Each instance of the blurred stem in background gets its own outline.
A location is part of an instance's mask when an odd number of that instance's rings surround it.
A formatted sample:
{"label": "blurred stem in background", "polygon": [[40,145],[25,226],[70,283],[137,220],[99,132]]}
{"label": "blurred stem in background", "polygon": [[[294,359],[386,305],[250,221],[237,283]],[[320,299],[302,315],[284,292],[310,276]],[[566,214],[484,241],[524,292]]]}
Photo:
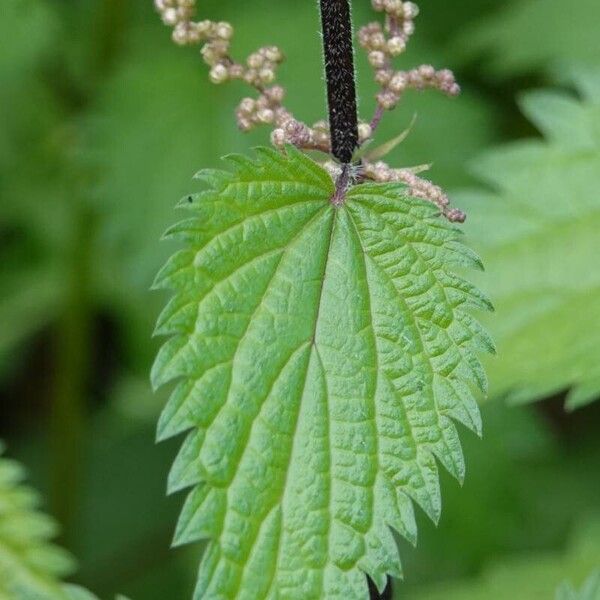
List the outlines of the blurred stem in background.
{"label": "blurred stem in background", "polygon": [[67,246],[69,254],[67,265],[68,270],[65,309],[57,330],[54,384],[50,434],[51,438],[51,510],[61,524],[64,540],[68,543],[73,541],[74,520],[77,514],[86,428],[86,402],[92,352],[91,346],[92,314],[89,297],[90,240],[93,235],[93,223],[86,211],[81,206],[74,218],[74,230]]}
{"label": "blurred stem in background", "polygon": [[[86,402],[89,397],[94,343],[94,308],[90,291],[92,252],[96,231],[95,214],[88,200],[93,181],[88,168],[76,160],[77,148],[82,136],[76,131],[73,147],[65,149],[65,170],[71,174],[69,189],[73,207],[72,232],[65,245],[66,253],[65,266],[67,270],[64,311],[57,328],[55,345],[56,349],[50,433],[51,466],[51,510],[61,524],[63,543],[71,546],[75,540],[75,526],[80,505],[86,434],[87,409]],[[73,79],[66,82],[69,93],[65,95],[63,90],[56,90],[73,122],[94,102],[95,96],[114,63],[119,51],[127,20],[127,6],[122,0],[98,0],[94,9],[99,18],[91,32],[91,52],[88,58],[88,75],[92,85],[88,88]],[[82,35],[81,31],[70,31],[69,35]]]}

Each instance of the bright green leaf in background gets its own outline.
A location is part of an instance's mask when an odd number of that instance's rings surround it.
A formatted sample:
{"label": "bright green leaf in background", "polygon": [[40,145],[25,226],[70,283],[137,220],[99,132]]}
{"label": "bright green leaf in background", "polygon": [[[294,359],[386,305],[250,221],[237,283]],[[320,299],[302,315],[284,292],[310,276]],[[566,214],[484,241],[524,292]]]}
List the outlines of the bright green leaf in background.
{"label": "bright green leaf in background", "polygon": [[[60,582],[61,578],[72,573],[74,565],[72,558],[65,551],[48,541],[57,533],[57,527],[53,520],[37,510],[39,499],[36,493],[30,488],[22,484],[24,473],[19,464],[0,456],[0,598],[5,600],[75,600],[80,597],[71,593],[79,593],[76,588],[65,586]],[[4,452],[0,443],[0,455]]]}
{"label": "bright green leaf in background", "polygon": [[565,92],[539,91],[525,95],[521,104],[524,111],[544,135],[545,139],[520,141],[491,152],[475,163],[475,173],[493,190],[487,193],[480,191],[456,199],[470,214],[467,230],[473,244],[484,258],[488,273],[481,285],[494,300],[499,318],[488,321],[499,347],[500,358],[488,364],[493,395],[506,394],[514,402],[529,401],[571,388],[566,406],[574,409],[600,396],[600,270],[598,263],[600,248],[600,74],[589,74],[576,82],[582,99]]}
{"label": "bright green leaf in background", "polygon": [[570,583],[564,582],[557,591],[556,600],[600,600],[600,571],[596,571],[587,579],[580,590],[576,590]]}
{"label": "bright green leaf in background", "polygon": [[460,482],[464,476],[464,461],[453,419],[479,433],[480,415],[470,387],[486,390],[486,377],[474,351],[493,351],[492,341],[465,308],[490,309],[489,302],[474,287],[450,271],[453,266],[480,266],[477,258],[458,241],[459,232],[439,218],[433,205],[406,197],[403,186],[366,184],[352,187],[342,208],[329,203],[334,186],[327,172],[290,147],[287,158],[273,150],[259,149],[256,161],[233,155],[234,172],[202,171],[198,175],[211,189],[183,199],[193,215],[168,232],[186,244],[158,274],[156,286],[176,293],[159,319],[157,333],[172,336],[159,353],[153,371],[154,386],[179,379],[159,423],[159,439],[189,432],[169,477],[170,492],[193,486],[177,527],[175,544],[211,538],[200,569],[195,597],[365,598],[367,572],[381,589],[388,573],[400,576],[400,565],[390,527],[415,542],[416,530],[411,499],[437,522],[441,508],[436,459]]}
{"label": "bright green leaf in background", "polygon": [[[451,585],[447,584],[427,587],[411,597],[411,600],[531,600],[552,599],[558,586],[560,593],[556,596],[557,600],[598,600],[598,577],[589,579],[578,593],[561,583],[567,576],[578,582],[584,580],[592,570],[597,569],[600,564],[600,520],[596,517],[582,521],[567,550],[560,553],[526,554],[499,562],[489,567],[476,581]],[[565,589],[572,591],[574,595],[566,595]]]}
{"label": "bright green leaf in background", "polygon": [[598,64],[600,60],[600,45],[598,41],[598,24],[600,20],[600,4],[595,0],[579,0],[567,3],[563,0],[513,0],[501,4],[495,15],[482,17],[480,21],[471,26],[456,45],[462,50],[463,56],[472,59],[484,59],[494,74],[503,76],[559,67],[565,64]]}

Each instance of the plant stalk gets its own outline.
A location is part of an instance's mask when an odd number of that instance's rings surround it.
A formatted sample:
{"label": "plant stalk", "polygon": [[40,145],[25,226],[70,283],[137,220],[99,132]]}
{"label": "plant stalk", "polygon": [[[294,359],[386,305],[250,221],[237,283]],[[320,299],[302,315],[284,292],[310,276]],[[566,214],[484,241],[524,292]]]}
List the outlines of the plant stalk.
{"label": "plant stalk", "polygon": [[[70,194],[75,200],[71,234],[66,247],[66,275],[64,312],[57,326],[55,349],[55,371],[52,392],[52,405],[50,421],[51,483],[50,499],[52,512],[61,525],[63,543],[72,547],[76,541],[77,514],[80,506],[87,425],[87,401],[93,356],[93,307],[90,295],[91,263],[96,224],[93,212],[87,205],[87,189],[91,185],[90,174],[79,164],[73,163],[68,151],[65,155],[65,169],[71,175]],[[92,51],[87,74],[92,85],[88,87],[79,81],[66,81],[66,88],[70,93],[65,95],[59,87],[54,89],[73,118],[79,117],[94,102],[94,94],[112,67],[125,31],[127,13],[126,4],[120,0],[98,0],[98,24],[90,44]]]}
{"label": "plant stalk", "polygon": [[90,240],[89,221],[82,211],[78,210],[73,236],[70,242],[68,272],[65,292],[66,298],[64,313],[57,330],[55,375],[50,429],[52,462],[51,499],[52,514],[60,521],[63,542],[70,546],[75,542],[75,527],[80,497],[84,447],[86,432],[86,397],[91,358],[91,331],[92,319],[89,297],[89,280]]}
{"label": "plant stalk", "polygon": [[320,0],[327,94],[332,153],[343,165],[351,162],[354,151],[358,145],[358,121],[351,13],[349,0]]}

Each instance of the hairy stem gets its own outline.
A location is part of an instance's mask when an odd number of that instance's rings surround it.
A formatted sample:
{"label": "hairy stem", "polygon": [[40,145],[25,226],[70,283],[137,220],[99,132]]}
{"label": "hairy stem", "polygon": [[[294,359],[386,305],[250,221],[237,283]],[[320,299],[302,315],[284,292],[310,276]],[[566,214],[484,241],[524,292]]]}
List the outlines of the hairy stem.
{"label": "hairy stem", "polygon": [[333,156],[345,165],[351,162],[353,153],[358,144],[358,122],[351,17],[349,0],[320,0],[328,106],[332,150]]}

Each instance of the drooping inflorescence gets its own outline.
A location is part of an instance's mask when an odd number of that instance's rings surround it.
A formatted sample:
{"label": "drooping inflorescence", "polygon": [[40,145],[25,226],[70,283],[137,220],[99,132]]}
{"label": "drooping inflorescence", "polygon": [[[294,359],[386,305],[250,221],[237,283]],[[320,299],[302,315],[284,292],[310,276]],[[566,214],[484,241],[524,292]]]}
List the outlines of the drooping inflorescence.
{"label": "drooping inflorescence", "polygon": [[360,45],[368,52],[369,63],[375,69],[375,80],[381,87],[376,99],[381,110],[391,110],[397,105],[405,91],[409,89],[422,90],[428,88],[437,89],[451,96],[457,96],[461,89],[456,82],[453,73],[447,69],[437,71],[430,65],[423,65],[407,71],[395,70],[393,66],[393,59],[405,52],[409,39],[414,32],[414,20],[420,11],[414,2],[403,2],[399,0],[373,0],[372,5],[376,11],[385,13],[385,24],[376,21],[366,25],[359,30],[358,37]]}
{"label": "drooping inflorescence", "polygon": [[[207,20],[195,21],[196,0],[153,0],[163,22],[173,28],[172,38],[179,45],[202,45],[201,52],[204,61],[210,68],[209,78],[215,85],[235,80],[243,81],[257,92],[256,97],[244,97],[236,108],[237,125],[243,131],[249,131],[260,125],[272,126],[271,143],[282,150],[288,143],[302,150],[313,150],[331,154],[331,141],[329,123],[325,120],[317,121],[311,126],[299,120],[284,105],[285,89],[276,83],[277,69],[284,59],[283,53],[277,46],[265,46],[250,54],[243,63],[235,61],[230,52],[234,29],[230,23]],[[461,91],[451,70],[437,70],[430,65],[422,65],[409,70],[394,70],[393,59],[405,52],[409,40],[415,29],[414,20],[420,11],[415,3],[398,0],[371,0],[374,10],[385,14],[385,22],[371,22],[358,30],[358,42],[368,53],[369,62],[373,69],[376,82],[380,85],[375,113],[369,121],[359,121],[358,132],[360,146],[373,138],[385,111],[394,109],[406,90],[436,89],[450,96],[455,96]],[[406,183],[411,195],[430,201],[439,207],[442,214],[451,221],[463,222],[466,216],[459,210],[450,208],[448,196],[436,185],[420,177],[411,169],[394,169],[382,161],[370,162],[367,154],[355,170],[357,180],[370,180],[382,182],[396,181]],[[339,173],[338,164],[327,159],[323,165],[334,176]]]}

